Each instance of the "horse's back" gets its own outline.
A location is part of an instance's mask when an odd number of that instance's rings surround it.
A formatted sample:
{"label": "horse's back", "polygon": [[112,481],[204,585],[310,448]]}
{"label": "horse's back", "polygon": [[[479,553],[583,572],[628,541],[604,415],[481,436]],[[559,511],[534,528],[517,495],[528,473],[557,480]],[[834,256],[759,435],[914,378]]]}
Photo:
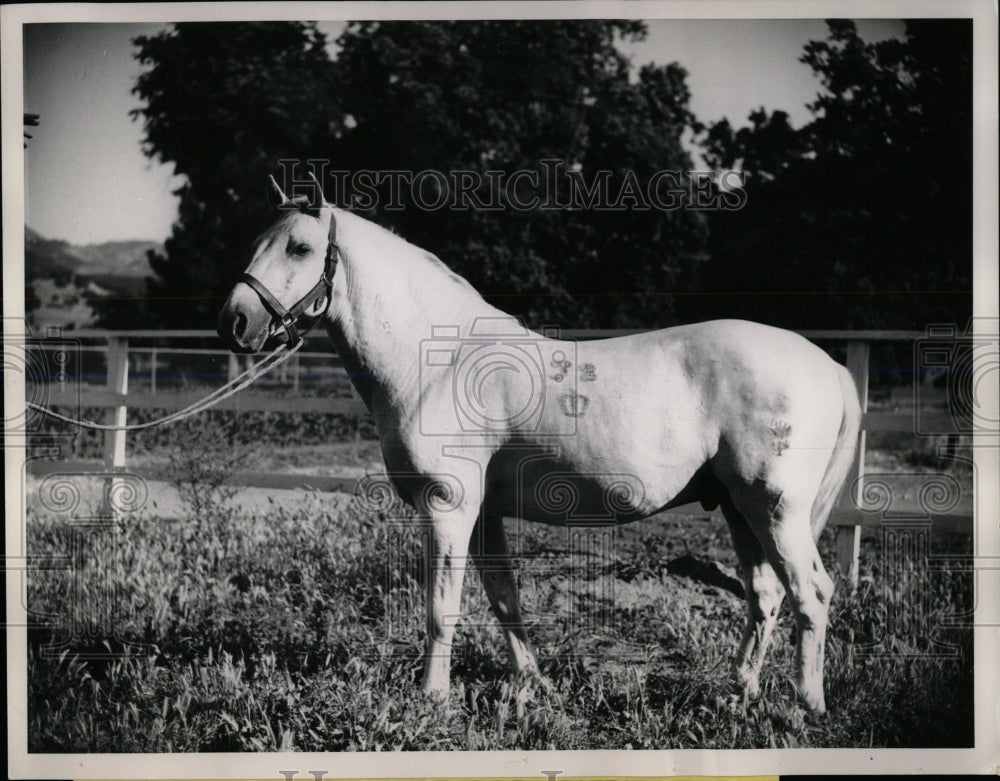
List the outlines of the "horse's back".
{"label": "horse's back", "polygon": [[[751,417],[788,415],[822,418],[841,402],[840,366],[821,349],[797,333],[774,327],[741,320],[715,320],[600,341],[577,343],[579,361],[611,376],[616,387],[641,409],[649,410],[651,404],[659,404],[667,412],[700,420],[706,424],[741,426]],[[674,399],[655,398],[669,393]]]}
{"label": "horse's back", "polygon": [[738,354],[749,366],[781,358],[806,359],[828,364],[833,362],[823,350],[801,335],[789,330],[755,322],[733,319],[724,319],[682,325],[635,334],[579,343],[582,346],[602,352],[627,356],[638,351],[674,348],[683,344],[689,352],[688,359],[705,363],[723,354]]}

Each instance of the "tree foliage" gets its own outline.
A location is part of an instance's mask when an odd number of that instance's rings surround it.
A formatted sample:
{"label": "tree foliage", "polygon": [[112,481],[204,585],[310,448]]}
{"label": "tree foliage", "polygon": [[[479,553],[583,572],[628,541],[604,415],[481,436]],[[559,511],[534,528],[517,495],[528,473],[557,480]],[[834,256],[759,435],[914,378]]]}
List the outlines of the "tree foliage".
{"label": "tree foliage", "polygon": [[427,211],[403,194],[403,211],[377,210],[376,219],[437,254],[503,308],[536,323],[549,322],[573,326],[663,325],[672,321],[670,299],[633,293],[672,290],[680,268],[703,246],[703,222],[694,212],[570,210],[556,205],[567,195],[547,186],[540,161],[559,160],[565,169],[575,167],[589,184],[600,171],[609,172],[608,189],[616,198],[629,172],[642,184],[659,169],[689,170],[691,161],[679,142],[682,132],[696,121],[689,110],[684,70],[676,65],[643,67],[631,82],[629,62],[615,47],[615,36],[641,37],[645,26],[633,21],[524,22],[364,23],[351,26],[342,37],[337,69],[342,78],[344,106],[358,124],[340,140],[338,157],[356,168],[409,170],[539,172],[539,209],[512,208]]}
{"label": "tree foliage", "polygon": [[[566,208],[564,176],[553,190],[545,175],[555,165],[589,185],[606,172],[605,187],[613,200],[634,180],[642,186],[658,171],[691,169],[681,134],[704,130],[690,111],[685,71],[678,64],[633,68],[615,44],[646,34],[642,22],[584,21],[364,22],[347,25],[331,62],[324,36],[311,23],[185,24],[134,41],[143,71],[135,84],[149,154],[172,164],[184,178],[179,216],[163,255],[150,260],[158,275],[148,307],[103,304],[106,323],[208,327],[248,256],[250,240],[272,219],[264,182],[283,160],[327,161],[327,172],[470,172],[480,177],[467,208],[424,209],[408,186],[378,185],[378,203],[353,207],[439,256],[498,305],[536,325],[629,327],[737,316],[793,327],[921,327],[930,320],[964,320],[970,312],[971,288],[971,23],[955,19],[907,22],[905,38],[866,43],[850,21],[830,21],[827,39],[807,43],[800,59],[814,71],[821,85],[808,125],[795,129],[784,111],[759,109],[737,130],[724,118],[700,136],[706,161],[717,169],[737,168],[746,174],[746,206],[735,212],[645,208],[624,198],[625,209]],[[540,198],[534,208],[516,208],[490,174],[536,171],[539,183],[522,182],[521,196]],[[347,206],[357,189],[332,187],[327,192]]]}
{"label": "tree foliage", "polygon": [[[719,167],[739,166],[746,174],[747,206],[740,212],[715,214],[711,220],[710,261],[700,269],[700,285],[715,293],[735,293],[701,299],[683,313],[692,319],[733,314],[786,326],[832,328],[923,328],[927,322],[965,321],[971,313],[971,294],[972,285],[971,160],[971,22],[964,20],[926,20],[906,23],[906,38],[866,44],[851,21],[830,21],[827,40],[808,42],[800,59],[815,71],[824,89],[810,106],[814,120],[795,131],[782,111],[752,113],[749,126],[734,132],[726,119],[711,126],[705,136],[706,160]],[[786,296],[754,295],[763,291],[800,293]]]}
{"label": "tree foliage", "polygon": [[[180,191],[182,208],[164,256],[151,261],[162,281],[153,294],[223,296],[246,261],[248,243],[270,219],[263,185],[281,160],[329,160],[330,168],[347,171],[538,172],[541,179],[524,196],[540,195],[538,207],[520,210],[505,202],[500,209],[422,209],[406,186],[400,195],[402,209],[391,208],[388,184],[380,186],[380,200],[366,215],[437,255],[499,305],[536,325],[549,322],[570,326],[665,325],[672,321],[669,297],[633,295],[637,292],[670,291],[683,268],[704,246],[704,219],[693,211],[560,209],[544,181],[544,160],[558,160],[587,179],[606,169],[613,197],[630,174],[641,183],[659,169],[689,170],[690,160],[679,139],[694,123],[683,69],[676,65],[643,67],[630,79],[630,64],[615,46],[617,39],[643,36],[642,23],[609,21],[483,22],[367,22],[350,24],[340,38],[337,60],[329,61],[321,34],[310,24],[184,24],[162,34],[137,39],[138,59],[146,68],[134,88],[145,105],[136,113],[145,121],[147,152],[173,164],[188,179]],[[199,326],[212,324],[219,301],[209,299],[163,307],[164,318]]]}
{"label": "tree foliage", "polygon": [[228,294],[236,274],[247,265],[250,242],[267,221],[266,181],[276,158],[304,156],[323,146],[332,135],[338,115],[330,82],[330,67],[325,38],[313,25],[294,22],[233,24],[211,23],[180,23],[161,33],[135,38],[136,58],[144,67],[133,90],[144,104],[132,114],[144,122],[146,154],[173,165],[176,174],[183,175],[178,218],[165,245],[165,255],[150,254],[150,265],[159,277],[151,283],[147,306],[118,302],[103,305],[104,319],[120,326],[124,323],[149,325],[151,320],[161,327],[213,327],[222,298]]}

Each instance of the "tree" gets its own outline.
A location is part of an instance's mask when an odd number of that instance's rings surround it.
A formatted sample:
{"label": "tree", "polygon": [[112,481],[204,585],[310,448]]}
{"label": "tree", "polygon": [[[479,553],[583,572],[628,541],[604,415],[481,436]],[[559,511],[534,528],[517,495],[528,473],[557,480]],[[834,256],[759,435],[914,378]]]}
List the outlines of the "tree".
{"label": "tree", "polygon": [[[548,170],[542,161],[560,161],[559,175],[573,168],[588,186],[606,171],[608,191],[616,198],[629,175],[644,184],[659,169],[689,170],[692,163],[679,142],[683,131],[697,122],[687,107],[686,73],[678,65],[643,67],[631,83],[629,62],[615,47],[616,36],[638,38],[646,33],[642,23],[609,21],[485,22],[374,22],[351,25],[338,42],[342,48],[336,64],[343,106],[357,124],[339,140],[337,157],[356,169],[470,171],[485,181],[487,171],[537,171],[539,184],[526,195],[538,195],[541,207],[524,210],[505,202],[500,210],[422,210],[409,192],[402,193],[403,210],[375,209],[374,218],[435,253],[502,307],[535,324],[546,322],[583,326],[663,325],[673,321],[670,298],[634,296],[634,292],[671,292],[681,267],[702,247],[705,226],[694,212],[629,209],[622,211],[560,208],[560,196],[544,183]],[[388,204],[390,195],[384,186],[379,203]],[[491,202],[484,185],[480,202]]]}
{"label": "tree", "polygon": [[146,154],[172,164],[185,181],[176,192],[180,197],[179,216],[162,256],[151,253],[149,263],[159,278],[150,285],[148,304],[142,307],[115,302],[101,304],[104,321],[155,323],[162,327],[213,327],[221,302],[248,261],[249,244],[270,217],[265,186],[277,158],[305,156],[327,145],[339,118],[330,84],[330,64],[324,36],[311,24],[293,23],[184,23],[158,34],[135,38],[136,58],[145,67],[132,90],[145,104],[132,115],[144,121]]}
{"label": "tree", "polygon": [[[670,291],[686,263],[703,248],[704,220],[692,211],[571,209],[546,189],[544,176],[555,166],[564,185],[570,169],[588,185],[607,172],[605,186],[614,198],[631,177],[641,184],[659,169],[690,170],[691,164],[679,137],[697,122],[688,109],[686,74],[680,66],[644,67],[630,80],[630,63],[615,47],[616,38],[644,35],[642,23],[606,21],[484,22],[367,22],[350,24],[339,40],[340,55],[330,63],[322,35],[309,24],[186,24],[156,36],[137,38],[138,60],[148,68],[137,80],[148,153],[173,163],[187,181],[182,187],[180,215],[163,257],[151,261],[162,281],[155,295],[224,295],[247,260],[249,241],[273,218],[266,205],[264,184],[281,159],[324,160],[350,173],[399,171],[472,172],[483,180],[474,198],[491,198],[489,172],[538,171],[540,182],[523,187],[522,197],[539,196],[535,208],[516,209],[504,190],[498,208],[421,208],[420,196],[405,186],[394,209],[390,181],[379,185],[380,200],[366,215],[439,256],[501,306],[535,324],[556,323],[572,326],[660,325],[672,322],[670,300],[659,296],[635,297],[634,292]],[[162,307],[162,324],[212,325],[220,301],[210,299]],[[356,190],[333,193],[328,179],[328,193],[344,203]]]}
{"label": "tree", "polygon": [[[824,89],[809,107],[815,118],[800,130],[791,129],[783,112],[754,112],[750,126],[733,132],[727,120],[714,124],[705,135],[706,156],[713,165],[742,168],[747,177],[747,205],[741,212],[715,214],[711,222],[710,261],[700,271],[705,287],[717,293],[744,292],[718,297],[700,312],[713,317],[725,313],[793,327],[918,328],[935,321],[965,321],[971,313],[971,294],[952,292],[971,290],[971,22],[960,20],[927,20],[907,23],[905,39],[865,44],[852,21],[830,21],[828,40],[808,42],[801,58],[818,76]],[[796,291],[802,295],[754,296],[761,291]]]}
{"label": "tree", "polygon": [[791,164],[800,159],[805,151],[800,135],[789,123],[789,116],[786,112],[777,110],[770,114],[762,107],[748,115],[752,126],[742,128],[734,133],[727,119],[723,119],[709,128],[703,143],[706,162],[715,169],[731,169],[739,163],[741,170],[748,172],[761,181],[772,181],[788,169]]}

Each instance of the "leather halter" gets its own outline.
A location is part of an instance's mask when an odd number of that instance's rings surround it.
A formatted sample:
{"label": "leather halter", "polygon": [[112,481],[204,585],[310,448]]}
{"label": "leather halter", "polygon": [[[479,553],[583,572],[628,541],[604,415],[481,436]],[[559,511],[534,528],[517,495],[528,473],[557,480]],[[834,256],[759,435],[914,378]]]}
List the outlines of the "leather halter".
{"label": "leather halter", "polygon": [[[258,280],[246,271],[237,278],[256,292],[263,305],[272,316],[272,324],[275,320],[284,333],[284,339],[290,348],[297,345],[321,319],[329,307],[332,300],[333,281],[340,256],[340,249],[336,239],[336,216],[331,212],[328,239],[323,273],[311,290],[289,309],[285,308],[269,290]],[[306,326],[305,330],[300,334],[296,322],[311,306],[324,297],[327,300],[322,312],[314,317]]]}

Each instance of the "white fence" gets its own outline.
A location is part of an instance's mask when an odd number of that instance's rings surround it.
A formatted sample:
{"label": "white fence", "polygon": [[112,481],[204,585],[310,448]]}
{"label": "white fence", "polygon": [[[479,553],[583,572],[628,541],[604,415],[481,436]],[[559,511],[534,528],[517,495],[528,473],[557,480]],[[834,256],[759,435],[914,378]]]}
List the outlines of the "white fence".
{"label": "white fence", "polygon": [[[231,378],[239,372],[237,357],[224,350],[137,344],[142,341],[169,341],[173,343],[214,338],[214,332],[201,330],[171,331],[84,331],[67,334],[85,350],[106,353],[107,377],[106,388],[84,388],[70,400],[54,395],[46,401],[54,407],[69,405],[104,408],[106,422],[121,425],[127,421],[129,409],[155,409],[169,411],[182,409],[205,395],[205,390],[166,389],[156,381],[158,360],[172,356],[217,356],[227,367],[225,374]],[[855,486],[858,497],[863,488],[868,434],[874,432],[914,432],[916,411],[869,411],[870,351],[874,342],[915,342],[926,334],[914,331],[801,331],[802,335],[815,341],[846,344],[846,364],[856,382],[864,415],[857,456],[847,484]],[[282,367],[283,379],[291,384],[291,393],[280,398],[243,392],[220,403],[218,409],[296,413],[307,412],[335,413],[363,417],[368,413],[358,398],[320,398],[299,396],[302,358],[332,358],[330,351],[310,352],[304,348]],[[860,512],[846,489],[830,521],[837,527],[837,555],[842,570],[851,583],[856,585],[862,526],[878,525],[881,518]],[[236,484],[283,490],[307,485],[318,490],[353,491],[356,480],[344,477],[325,477],[246,471],[236,477]],[[123,470],[126,466],[126,431],[106,432],[104,471]],[[971,532],[972,516],[959,513],[941,513],[927,517],[937,530]],[[149,389],[129,392],[129,357],[149,356]],[[951,431],[954,425],[948,412],[921,411],[921,421],[929,431]],[[561,333],[561,338],[584,339],[618,336],[637,331],[568,330]],[[36,462],[34,471],[94,471],[94,465]],[[310,335],[309,341],[322,341],[324,335]]]}

